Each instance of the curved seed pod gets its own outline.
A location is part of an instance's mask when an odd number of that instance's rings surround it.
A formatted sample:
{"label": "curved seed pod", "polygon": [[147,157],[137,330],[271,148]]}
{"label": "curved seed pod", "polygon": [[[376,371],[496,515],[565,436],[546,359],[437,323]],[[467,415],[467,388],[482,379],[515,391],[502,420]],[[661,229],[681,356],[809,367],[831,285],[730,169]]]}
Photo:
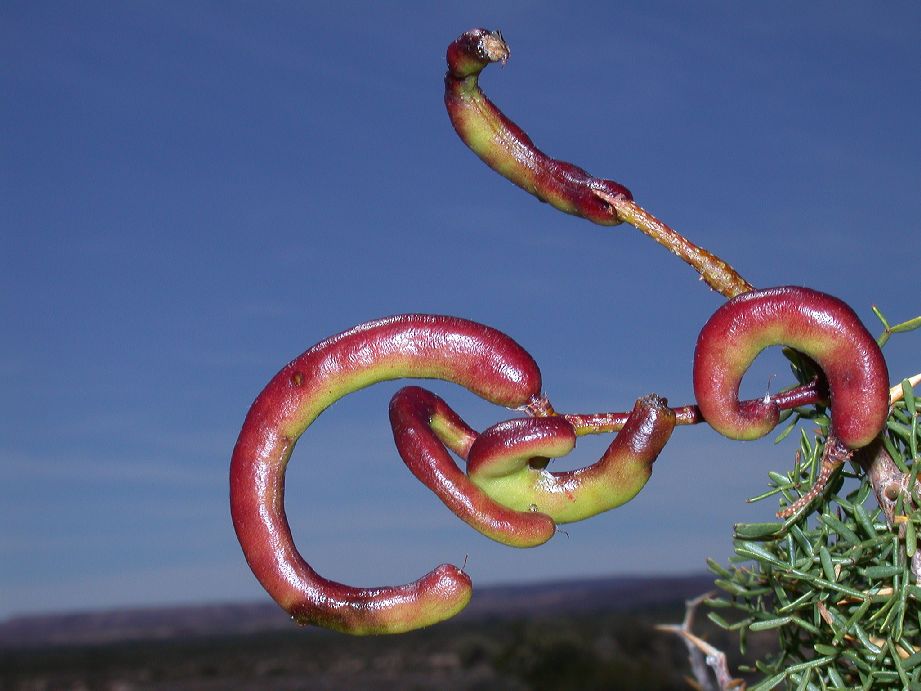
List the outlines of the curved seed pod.
{"label": "curved seed pod", "polygon": [[767,434],[778,422],[779,410],[776,400],[771,397],[740,403],[738,396],[739,385],[745,372],[760,352],[770,345],[786,345],[811,357],[821,368],[827,380],[832,414],[832,431],[844,446],[853,449],[867,445],[884,427],[888,409],[888,371],[879,347],[851,308],[838,299],[823,293],[802,287],[781,287],[742,294],[726,303],[714,313],[699,335],[694,358],[694,389],[701,415],[714,429],[733,439],[755,439]]}
{"label": "curved seed pod", "polygon": [[752,286],[727,262],[689,240],[634,202],[629,190],[617,182],[593,177],[582,168],[550,157],[536,147],[530,137],[487,98],[478,85],[479,74],[491,62],[505,62],[511,53],[500,33],[478,28],[464,33],[450,45],[447,51],[448,70],[445,76],[445,104],[454,128],[464,143],[489,166],[520,187],[559,210],[605,226],[613,226],[625,221],[637,228],[693,267],[710,287],[728,297],[751,290]]}
{"label": "curved seed pod", "polygon": [[429,488],[459,517],[479,532],[503,544],[516,547],[533,547],[544,543],[555,534],[554,520],[545,514],[525,510],[517,511],[506,507],[492,499],[463,473],[450,456],[446,445],[464,458],[477,436],[440,397],[419,387],[412,386],[400,390],[392,399],[390,405],[390,418],[396,445],[403,460],[416,477]]}
{"label": "curved seed pod", "polygon": [[342,396],[380,381],[406,377],[439,378],[457,383],[487,400],[511,408],[522,406],[541,389],[540,371],[529,354],[503,333],[473,322],[450,317],[426,315],[403,315],[363,324],[312,347],[281,370],[267,385],[250,407],[233,453],[230,472],[231,512],[236,533],[251,569],[270,595],[300,623],[318,625],[354,634],[395,633],[429,625],[453,616],[468,603],[471,592],[470,578],[461,570],[445,563],[414,583],[395,587],[355,588],[322,578],[305,562],[294,545],[284,508],[285,469],[297,439],[321,412]]}
{"label": "curved seed pod", "polygon": [[501,423],[483,432],[471,446],[468,461],[468,473],[473,482],[502,504],[521,511],[530,510],[545,513],[559,523],[578,521],[619,506],[633,498],[645,485],[652,471],[652,465],[670,437],[675,425],[675,414],[661,397],[650,395],[638,400],[624,425],[600,460],[593,465],[574,471],[552,473],[545,469],[547,458],[557,458],[570,452],[576,443],[576,434],[572,426],[562,417],[515,419]]}
{"label": "curved seed pod", "polygon": [[509,119],[487,98],[478,85],[478,74],[491,62],[505,62],[510,55],[508,46],[499,33],[479,28],[466,32],[451,44],[447,51],[448,70],[445,77],[445,102],[450,119],[459,136],[486,164],[511,181],[543,201],[566,213],[582,217],[601,225],[618,225],[621,221],[609,202],[599,196],[599,191],[611,198],[633,198],[628,189],[613,181],[594,177],[578,166],[551,158],[537,148],[528,135]]}

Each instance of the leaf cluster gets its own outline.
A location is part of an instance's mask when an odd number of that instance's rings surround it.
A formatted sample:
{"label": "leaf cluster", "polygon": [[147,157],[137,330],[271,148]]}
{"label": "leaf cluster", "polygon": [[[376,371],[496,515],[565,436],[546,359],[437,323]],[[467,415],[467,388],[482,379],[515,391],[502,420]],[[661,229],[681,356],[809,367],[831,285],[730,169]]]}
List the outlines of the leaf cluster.
{"label": "leaf cluster", "polygon": [[[737,633],[742,653],[746,652],[749,632],[777,631],[778,650],[739,670],[759,676],[751,691],[764,691],[783,685],[790,689],[921,689],[921,558],[916,537],[921,527],[921,488],[919,447],[921,443],[920,403],[907,380],[902,382],[903,398],[891,407],[881,444],[901,476],[901,488],[888,513],[879,505],[878,492],[859,457],[836,471],[823,495],[784,522],[738,524],[734,527],[733,554],[727,566],[707,560],[723,595],[709,599],[709,618],[721,628]],[[819,471],[830,422],[824,408],[791,410],[789,421],[777,441],[800,429],[800,445],[793,468],[785,473],[769,472],[769,489],[750,501],[777,499],[781,508],[792,504],[814,484]],[[814,374],[810,363],[789,353],[797,379],[805,381]],[[879,340],[885,343],[890,334],[921,326],[921,317],[894,329],[880,316],[886,330]],[[804,419],[816,427],[810,435],[799,425]]]}

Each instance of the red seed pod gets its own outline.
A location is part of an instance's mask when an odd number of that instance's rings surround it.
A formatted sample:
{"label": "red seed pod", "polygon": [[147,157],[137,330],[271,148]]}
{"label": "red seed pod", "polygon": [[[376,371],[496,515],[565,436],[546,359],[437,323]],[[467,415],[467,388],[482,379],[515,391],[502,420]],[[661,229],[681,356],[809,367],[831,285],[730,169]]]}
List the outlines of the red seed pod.
{"label": "red seed pod", "polygon": [[401,586],[374,588],[355,588],[321,578],[297,552],[283,508],[285,468],[298,438],[322,411],[344,395],[377,382],[405,377],[437,378],[455,382],[490,401],[511,408],[521,407],[541,390],[540,370],[529,354],[503,333],[477,323],[451,317],[426,315],[403,315],[364,324],[319,343],[291,362],[270,381],[251,406],[234,449],[230,472],[230,500],[234,527],[250,568],[272,597],[300,623],[313,624],[355,634],[396,633],[426,626],[453,616],[468,603],[471,593],[470,578],[458,568],[445,563],[414,583]]}
{"label": "red seed pod", "polygon": [[419,387],[405,387],[394,396],[390,405],[390,418],[397,449],[407,466],[420,481],[428,487],[459,517],[479,532],[500,543],[515,547],[533,547],[544,543],[555,534],[555,523],[549,516],[526,509],[513,510],[494,500],[485,492],[475,485],[450,457],[447,446],[464,459],[477,436],[440,397]]}
{"label": "red seed pod", "polygon": [[531,138],[488,99],[479,87],[478,75],[491,62],[506,62],[511,52],[500,33],[478,28],[464,33],[450,45],[447,51],[448,70],[445,76],[445,104],[452,123],[461,140],[489,166],[518,186],[559,210],[605,226],[613,226],[625,221],[649,236],[694,268],[708,285],[728,297],[751,290],[752,286],[725,261],[689,240],[634,202],[629,190],[618,182],[594,177],[574,164],[552,158],[537,148]]}
{"label": "red seed pod", "polygon": [[577,433],[564,417],[547,417],[509,420],[484,431],[474,442],[470,450],[467,469],[472,481],[500,503],[520,511],[530,510],[548,514],[557,524],[578,521],[617,507],[633,498],[645,485],[651,475],[653,463],[669,439],[676,424],[675,413],[661,397],[650,395],[638,400],[623,426],[600,460],[589,466],[574,471],[551,472],[546,469],[548,459],[564,456],[575,447]]}
{"label": "red seed pod", "polygon": [[811,357],[821,368],[827,381],[832,414],[832,431],[842,444],[852,449],[865,446],[882,431],[888,412],[888,371],[880,349],[852,309],[839,299],[811,289],[799,287],[781,287],[744,293],[730,300],[714,313],[699,335],[694,358],[694,387],[698,405],[704,418],[714,429],[733,439],[754,439],[765,435],[777,425],[779,414],[778,402],[771,397],[740,403],[738,393],[743,375],[760,352],[770,345],[786,345]]}
{"label": "red seed pod", "polygon": [[445,104],[452,123],[459,136],[486,164],[511,181],[543,201],[566,213],[582,217],[601,225],[618,225],[621,221],[609,202],[601,197],[633,199],[628,189],[614,181],[594,177],[578,166],[552,158],[536,147],[530,137],[495,106],[478,86],[478,74],[491,62],[505,62],[510,55],[508,47],[500,33],[478,28],[464,33],[450,45],[447,51],[448,70],[445,77]]}

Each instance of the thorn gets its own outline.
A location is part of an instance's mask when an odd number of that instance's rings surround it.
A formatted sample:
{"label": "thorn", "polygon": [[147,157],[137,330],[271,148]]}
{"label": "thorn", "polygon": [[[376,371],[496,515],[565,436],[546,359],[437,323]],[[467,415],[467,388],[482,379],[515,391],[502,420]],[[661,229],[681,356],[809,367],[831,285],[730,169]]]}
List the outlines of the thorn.
{"label": "thorn", "polygon": [[770,391],[772,383],[776,376],[773,372],[769,377],[768,382],[766,388],[766,392],[764,396],[763,401],[767,405],[770,401]]}

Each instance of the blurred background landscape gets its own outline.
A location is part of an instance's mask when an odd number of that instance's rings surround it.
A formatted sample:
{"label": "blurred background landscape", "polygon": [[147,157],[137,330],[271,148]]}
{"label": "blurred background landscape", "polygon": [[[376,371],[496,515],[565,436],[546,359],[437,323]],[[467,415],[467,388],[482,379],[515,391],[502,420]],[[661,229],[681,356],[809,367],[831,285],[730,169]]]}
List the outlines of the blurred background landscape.
{"label": "blurred background landscape", "polygon": [[[154,689],[328,689],[347,688],[388,689],[434,688],[455,689],[687,689],[690,671],[685,645],[672,634],[655,630],[656,623],[680,623],[684,616],[684,602],[712,587],[711,576],[601,579],[479,589],[467,610],[450,622],[401,636],[354,638],[310,628],[299,631],[273,603],[142,609],[12,619],[0,625],[0,685],[12,689],[135,688]],[[727,648],[733,662],[739,660],[728,637],[699,614],[694,631]],[[769,640],[756,638],[748,644],[750,653],[762,651]]]}

